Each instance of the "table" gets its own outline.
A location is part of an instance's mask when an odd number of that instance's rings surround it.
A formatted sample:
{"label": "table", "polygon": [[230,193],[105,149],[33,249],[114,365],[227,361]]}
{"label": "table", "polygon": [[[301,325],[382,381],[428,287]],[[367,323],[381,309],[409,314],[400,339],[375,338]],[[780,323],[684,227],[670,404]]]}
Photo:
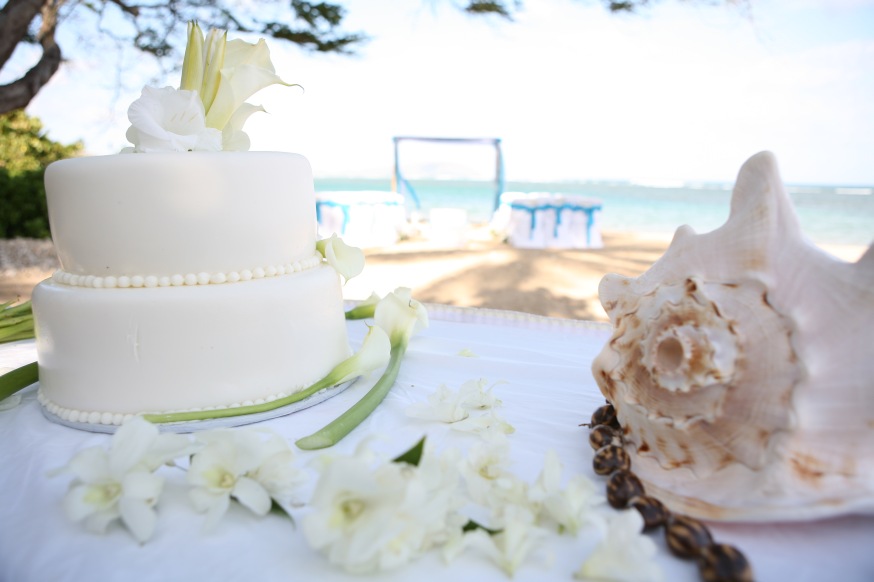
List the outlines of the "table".
{"label": "table", "polygon": [[[43,418],[31,386],[18,407],[0,413],[0,457],[4,462],[0,477],[0,581],[41,582],[49,580],[136,581],[212,580],[231,581],[318,580],[322,582],[369,579],[343,573],[309,548],[300,530],[285,519],[271,514],[262,519],[234,506],[215,531],[203,533],[202,516],[189,509],[184,489],[169,480],[159,507],[158,529],[150,541],[140,547],[123,527],[111,527],[105,536],[90,534],[66,519],[60,506],[70,477],[47,478],[46,473],[67,463],[74,453],[88,446],[107,444],[109,436],[79,431],[53,424]],[[431,305],[431,326],[413,339],[396,385],[376,412],[335,448],[349,452],[368,435],[383,434],[400,453],[426,433],[432,446],[467,448],[477,439],[439,425],[409,418],[402,412],[412,402],[423,401],[441,382],[456,388],[464,381],[478,377],[507,381],[494,389],[503,402],[499,413],[517,429],[509,438],[514,471],[531,482],[538,476],[546,450],[555,449],[565,465],[565,474],[587,474],[603,488],[604,479],[591,472],[592,451],[587,443],[587,429],[579,427],[603,401],[588,368],[610,335],[609,325],[546,318],[507,312]],[[748,556],[760,581],[833,581],[858,582],[874,580],[874,516],[846,516],[822,521],[792,524],[710,524],[716,540],[736,545]],[[411,580],[498,581],[509,580],[500,569],[477,555],[465,554],[447,566],[434,551],[402,569],[371,578],[389,581]],[[549,537],[551,560],[531,559],[516,572],[515,581],[570,580],[597,539],[585,531],[577,537]],[[312,432],[350,406],[376,381],[376,377],[354,383],[348,390],[313,408],[260,424],[293,440]],[[656,533],[657,558],[667,581],[697,581],[696,567],[669,555],[661,535]],[[0,366],[18,366],[36,358],[32,340],[0,346]],[[350,341],[357,348],[366,330],[363,322],[349,322]],[[303,460],[322,454],[299,452]]]}

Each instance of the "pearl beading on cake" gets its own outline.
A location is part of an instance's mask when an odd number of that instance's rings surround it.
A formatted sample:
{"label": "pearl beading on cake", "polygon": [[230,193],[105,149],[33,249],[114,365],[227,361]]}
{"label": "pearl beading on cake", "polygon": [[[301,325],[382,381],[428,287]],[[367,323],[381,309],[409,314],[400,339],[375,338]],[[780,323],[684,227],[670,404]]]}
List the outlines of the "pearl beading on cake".
{"label": "pearl beading on cake", "polygon": [[260,267],[225,273],[200,273],[176,274],[169,276],[142,275],[124,276],[75,275],[59,269],[52,276],[53,281],[68,286],[96,288],[150,288],[176,286],[190,286],[231,283],[284,275],[307,270],[318,266],[322,261],[322,256],[318,252],[311,257],[283,265]]}
{"label": "pearl beading on cake", "polygon": [[[55,403],[48,398],[40,387],[37,394],[38,402],[50,413],[66,421],[73,422],[119,426],[134,416],[133,414],[76,410],[63,407]],[[234,403],[224,406],[209,406],[197,408],[149,412],[153,414],[161,414],[181,412],[195,412],[233,408],[263,404],[289,396],[291,393],[279,392],[257,399]]]}

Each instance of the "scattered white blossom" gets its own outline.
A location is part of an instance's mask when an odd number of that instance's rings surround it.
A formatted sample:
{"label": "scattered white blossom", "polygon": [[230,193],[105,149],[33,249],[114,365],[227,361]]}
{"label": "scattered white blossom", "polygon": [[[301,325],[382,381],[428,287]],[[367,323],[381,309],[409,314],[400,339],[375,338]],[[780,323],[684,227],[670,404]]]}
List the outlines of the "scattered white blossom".
{"label": "scattered white blossom", "polygon": [[477,358],[480,356],[468,348],[463,348],[463,349],[459,351],[457,355],[461,356],[462,357]]}
{"label": "scattered white blossom", "polygon": [[561,489],[561,477],[562,467],[559,456],[551,450],[546,453],[543,470],[529,492],[529,499],[539,507],[542,520],[557,524],[561,532],[576,535],[582,526],[589,524],[604,529],[606,520],[606,499],[592,480],[583,475],[576,475],[571,478],[565,488]]}
{"label": "scattered white blossom", "polygon": [[304,480],[304,473],[294,468],[291,462],[293,454],[287,442],[277,435],[257,430],[223,430],[206,431],[196,436],[205,444],[204,448],[192,457],[188,472],[188,481],[193,487],[188,494],[196,510],[206,514],[205,529],[213,528],[227,510],[232,497],[257,515],[262,516],[269,512],[273,498],[278,502],[288,502],[296,489]]}
{"label": "scattered white blossom", "polygon": [[515,432],[515,428],[500,416],[493,408],[486,413],[478,416],[471,416],[461,421],[453,423],[450,426],[453,430],[478,434],[486,440],[500,439]]}
{"label": "scattered white blossom", "polygon": [[508,505],[505,510],[499,533],[491,535],[481,529],[475,530],[468,534],[465,545],[482,551],[507,574],[512,577],[523,562],[538,548],[545,538],[547,532],[535,524],[535,516],[529,507],[522,505]]}
{"label": "scattered white blossom", "polygon": [[310,504],[312,512],[305,516],[302,525],[305,536],[312,547],[325,553],[329,561],[355,573],[367,573],[393,569],[412,560],[422,552],[442,542],[448,537],[450,528],[459,524],[452,516],[457,503],[455,497],[457,474],[452,471],[455,460],[433,460],[424,455],[419,467],[381,460],[374,463],[372,454],[360,451],[356,455],[337,457],[331,460],[322,471]]}
{"label": "scattered white blossom", "polygon": [[108,525],[119,518],[139,542],[145,542],[154,534],[157,517],[154,509],[163,487],[163,478],[153,473],[161,464],[195,450],[188,438],[178,435],[161,435],[155,426],[137,416],[121,426],[112,437],[108,452],[100,447],[91,447],[80,452],[64,467],[56,472],[71,472],[75,477],[64,500],[64,508],[67,515],[74,522],[83,522],[87,530],[97,533],[104,533]]}
{"label": "scattered white blossom", "polygon": [[494,384],[488,387],[488,381],[482,378],[465,381],[456,392],[442,383],[436,391],[428,396],[426,403],[419,402],[411,404],[405,411],[408,416],[424,420],[442,422],[452,424],[455,430],[478,433],[498,432],[510,435],[514,430],[511,425],[492,412],[491,414],[471,417],[471,411],[490,410],[501,405],[501,401],[493,394]]}
{"label": "scattered white blossom", "polygon": [[657,550],[655,543],[641,533],[643,528],[643,519],[635,509],[619,512],[609,523],[605,537],[586,559],[574,577],[584,580],[601,580],[615,582],[661,582],[664,578],[663,572],[653,559]]}

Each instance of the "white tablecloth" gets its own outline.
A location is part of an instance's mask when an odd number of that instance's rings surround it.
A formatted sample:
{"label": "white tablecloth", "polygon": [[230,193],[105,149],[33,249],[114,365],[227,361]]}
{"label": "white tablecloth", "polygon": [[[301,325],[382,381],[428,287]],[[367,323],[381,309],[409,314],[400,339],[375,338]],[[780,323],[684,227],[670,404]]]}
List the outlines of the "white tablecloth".
{"label": "white tablecloth", "polygon": [[[344,574],[307,546],[299,527],[276,515],[258,518],[236,505],[213,532],[202,532],[203,516],[191,511],[181,479],[169,479],[159,507],[158,527],[152,539],[141,547],[121,526],[112,526],[105,536],[89,534],[65,518],[61,504],[70,477],[47,478],[46,473],[67,463],[75,452],[89,446],[106,444],[110,436],[83,432],[50,423],[42,416],[31,386],[18,407],[0,414],[0,582],[20,582],[65,580],[105,582],[117,580],[194,581],[362,580],[366,578]],[[510,313],[431,306],[432,326],[412,341],[396,386],[375,413],[336,447],[348,452],[368,434],[383,433],[399,454],[426,433],[432,446],[465,448],[478,441],[475,436],[450,431],[446,426],[414,420],[403,414],[409,403],[423,401],[441,382],[456,388],[465,380],[480,377],[507,382],[494,389],[503,402],[500,412],[517,430],[510,438],[514,473],[533,481],[549,448],[560,454],[566,474],[585,473],[603,486],[603,479],[591,472],[592,451],[587,443],[587,429],[579,427],[603,401],[588,368],[610,334],[607,327],[597,324],[548,319]],[[847,516],[816,522],[785,524],[710,524],[716,540],[737,545],[748,556],[760,581],[820,582],[824,580],[874,581],[874,516]],[[458,581],[508,580],[501,570],[476,554],[467,553],[447,566],[434,552],[403,568],[373,578],[381,580]],[[570,580],[597,539],[585,531],[577,537],[550,538],[551,563],[538,558],[527,562],[516,573],[515,581]],[[376,377],[358,382],[343,393],[311,409],[262,423],[293,441],[321,427],[357,400],[375,381]],[[670,556],[660,533],[652,535],[659,548],[658,560],[670,582],[698,580],[696,566]],[[32,341],[0,346],[0,366],[17,366],[36,359]],[[357,347],[364,333],[363,322],[349,322],[350,339]],[[478,357],[459,355],[466,348]],[[305,459],[322,453],[300,453]]]}

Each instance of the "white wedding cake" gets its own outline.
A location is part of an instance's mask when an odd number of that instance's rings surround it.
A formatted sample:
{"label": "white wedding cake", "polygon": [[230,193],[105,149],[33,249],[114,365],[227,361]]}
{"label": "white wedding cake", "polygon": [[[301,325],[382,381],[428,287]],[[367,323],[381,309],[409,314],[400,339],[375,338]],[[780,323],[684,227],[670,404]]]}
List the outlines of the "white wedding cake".
{"label": "white wedding cake", "polygon": [[306,159],[297,154],[265,152],[187,152],[113,155],[66,160],[51,164],[45,175],[51,230],[62,268],[52,278],[39,284],[33,294],[39,366],[40,400],[50,412],[70,422],[119,424],[130,414],[221,408],[262,403],[299,391],[321,379],[349,355],[339,275],[316,251],[315,199],[311,169]]}

